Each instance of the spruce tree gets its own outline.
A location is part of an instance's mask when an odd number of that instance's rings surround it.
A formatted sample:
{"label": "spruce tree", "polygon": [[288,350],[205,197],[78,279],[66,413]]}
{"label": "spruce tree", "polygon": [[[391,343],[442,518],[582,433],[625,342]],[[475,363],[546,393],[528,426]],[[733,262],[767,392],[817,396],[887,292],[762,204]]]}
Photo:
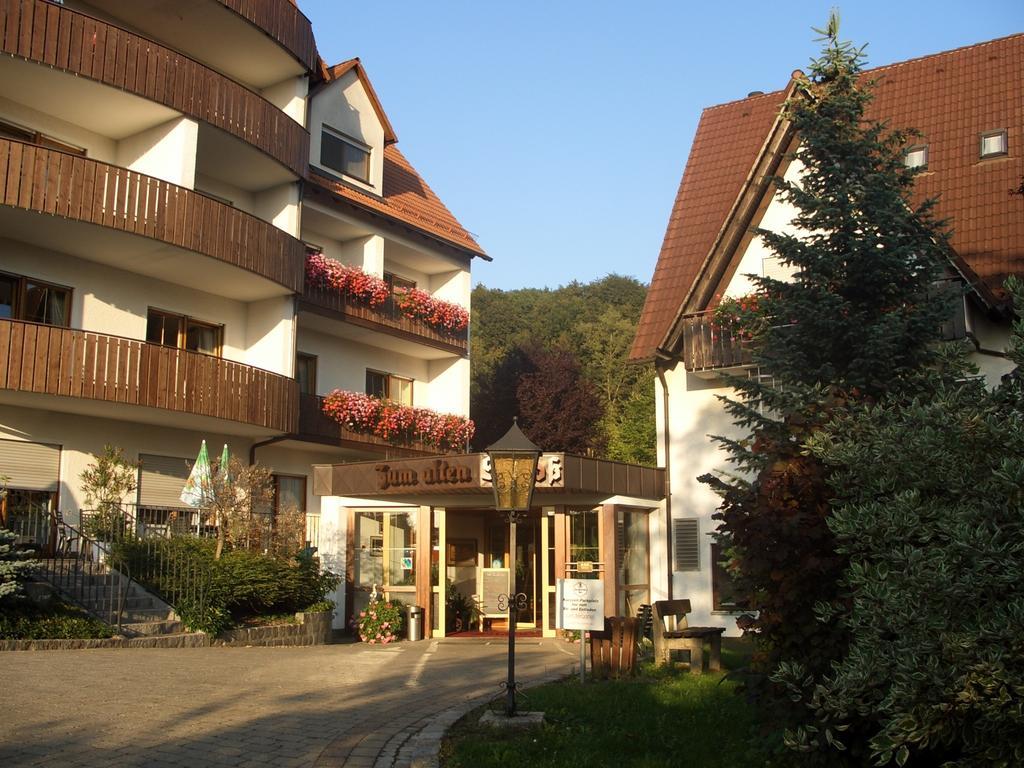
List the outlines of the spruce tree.
{"label": "spruce tree", "polygon": [[769,680],[781,663],[796,662],[812,677],[824,672],[846,649],[845,630],[836,622],[819,622],[814,604],[841,602],[838,581],[846,564],[827,525],[830,510],[827,468],[803,447],[838,410],[849,409],[896,391],[913,391],[919,370],[934,361],[934,347],[947,307],[932,288],[946,261],[946,233],[933,215],[933,201],[912,205],[913,172],[905,167],[902,156],[910,134],[866,118],[872,86],[862,75],[863,50],[839,40],[836,14],[822,34],[823,49],[782,109],[797,132],[798,147],[793,155],[801,170],[797,182],[775,179],[779,195],[794,206],[799,234],[756,231],[792,275],[789,281],[754,276],[762,319],[751,343],[754,361],[771,380],[729,378],[738,397],[722,399],[734,422],[749,434],[744,440],[717,438],[741,472],[733,477],[702,476],[723,495],[719,533],[740,591],[753,613],[744,620],[758,645],[747,689],[765,699],[764,713],[776,724],[789,724],[801,714],[786,707],[787,695]]}

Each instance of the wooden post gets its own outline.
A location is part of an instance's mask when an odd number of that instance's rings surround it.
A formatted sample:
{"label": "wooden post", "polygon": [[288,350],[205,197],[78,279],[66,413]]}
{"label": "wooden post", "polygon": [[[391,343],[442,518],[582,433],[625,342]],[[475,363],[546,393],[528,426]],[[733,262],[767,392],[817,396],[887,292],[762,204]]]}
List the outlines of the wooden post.
{"label": "wooden post", "polygon": [[599,522],[600,560],[604,565],[604,572],[605,614],[613,616],[618,614],[617,592],[618,568],[616,543],[616,506],[611,504],[606,504],[601,507]]}
{"label": "wooden post", "polygon": [[430,638],[432,634],[432,602],[431,566],[431,506],[419,506],[417,521],[417,539],[415,569],[416,593],[416,604],[424,608],[423,621],[423,638]]}

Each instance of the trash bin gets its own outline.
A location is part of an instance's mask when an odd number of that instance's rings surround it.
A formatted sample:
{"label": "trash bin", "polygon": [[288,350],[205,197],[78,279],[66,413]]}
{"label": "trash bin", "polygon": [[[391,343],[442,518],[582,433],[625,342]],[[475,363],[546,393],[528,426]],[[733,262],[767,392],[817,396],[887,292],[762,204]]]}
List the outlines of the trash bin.
{"label": "trash bin", "polygon": [[411,605],[407,607],[407,639],[411,641],[423,640],[423,623],[424,609],[419,606]]}

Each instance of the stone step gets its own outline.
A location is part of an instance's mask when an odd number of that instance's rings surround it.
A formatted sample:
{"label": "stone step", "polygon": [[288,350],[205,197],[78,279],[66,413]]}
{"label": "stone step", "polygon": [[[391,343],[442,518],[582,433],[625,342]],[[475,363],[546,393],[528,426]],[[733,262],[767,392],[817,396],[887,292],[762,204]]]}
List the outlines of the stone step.
{"label": "stone step", "polygon": [[133,636],[157,636],[181,634],[185,633],[185,628],[183,622],[172,620],[126,623],[122,623],[122,630],[125,634]]}
{"label": "stone step", "polygon": [[[153,609],[125,610],[121,613],[122,624],[141,624],[158,623],[166,621],[177,621],[177,617],[172,610]],[[108,623],[117,623],[117,609],[104,605],[93,608],[86,606],[93,613]]]}

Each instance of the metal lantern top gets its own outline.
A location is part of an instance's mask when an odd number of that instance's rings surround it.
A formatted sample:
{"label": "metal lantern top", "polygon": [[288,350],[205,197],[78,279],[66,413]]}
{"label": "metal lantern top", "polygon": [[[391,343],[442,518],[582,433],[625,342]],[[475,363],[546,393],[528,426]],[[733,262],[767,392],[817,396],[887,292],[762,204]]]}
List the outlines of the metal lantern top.
{"label": "metal lantern top", "polygon": [[530,510],[536,479],[536,469],[542,450],[527,438],[515,421],[506,434],[485,450],[490,459],[492,481],[496,511],[511,513],[522,513]]}

